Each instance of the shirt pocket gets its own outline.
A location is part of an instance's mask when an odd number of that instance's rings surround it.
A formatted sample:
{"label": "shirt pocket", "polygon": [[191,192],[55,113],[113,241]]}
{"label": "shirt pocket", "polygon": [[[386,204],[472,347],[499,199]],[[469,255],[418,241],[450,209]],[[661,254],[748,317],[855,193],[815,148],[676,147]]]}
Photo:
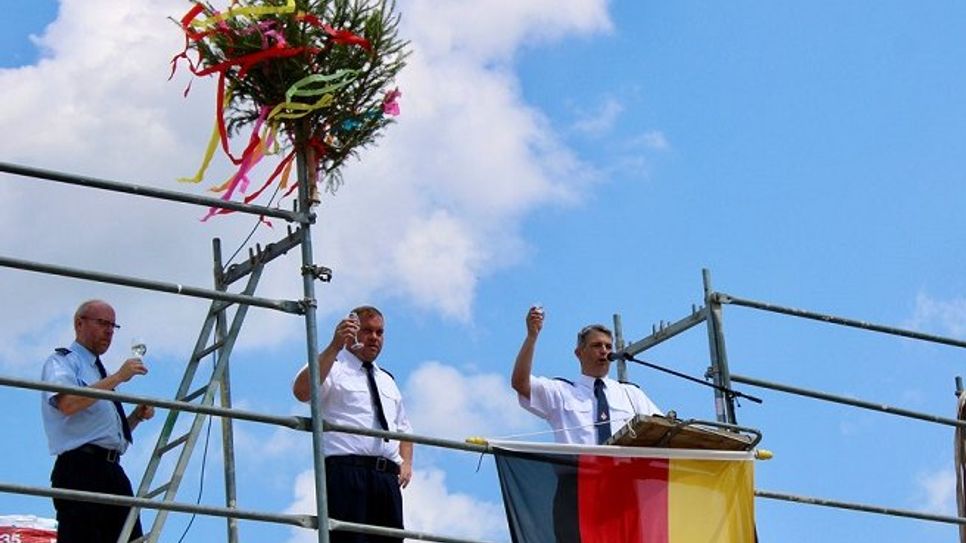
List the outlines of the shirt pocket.
{"label": "shirt pocket", "polygon": [[395,386],[379,386],[380,399],[386,419],[389,425],[389,429],[395,431],[397,426],[396,421],[399,411],[399,405],[401,401],[401,394]]}
{"label": "shirt pocket", "polygon": [[[624,390],[620,390],[617,398],[610,402],[609,408],[612,421],[617,424],[622,425],[635,416],[634,406]],[[615,432],[618,429],[614,428]]]}
{"label": "shirt pocket", "polygon": [[563,403],[565,411],[574,413],[580,416],[586,415],[590,418],[594,407],[594,402],[590,399],[566,398]]}
{"label": "shirt pocket", "polygon": [[354,412],[363,411],[368,411],[372,409],[372,401],[368,385],[364,380],[357,380],[353,379],[339,384],[338,391],[343,400],[344,404]]}

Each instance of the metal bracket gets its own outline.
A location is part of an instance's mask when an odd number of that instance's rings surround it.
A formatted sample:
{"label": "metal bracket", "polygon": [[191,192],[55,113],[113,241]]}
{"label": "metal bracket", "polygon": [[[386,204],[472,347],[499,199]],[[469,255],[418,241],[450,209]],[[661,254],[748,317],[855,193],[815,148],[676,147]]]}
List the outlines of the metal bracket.
{"label": "metal bracket", "polygon": [[300,309],[300,314],[305,314],[310,308],[315,309],[317,308],[317,300],[313,299],[302,299],[297,302]]}
{"label": "metal bracket", "polygon": [[333,274],[333,270],[325,266],[313,265],[306,265],[301,267],[302,275],[310,275],[322,282],[326,283],[331,281]]}

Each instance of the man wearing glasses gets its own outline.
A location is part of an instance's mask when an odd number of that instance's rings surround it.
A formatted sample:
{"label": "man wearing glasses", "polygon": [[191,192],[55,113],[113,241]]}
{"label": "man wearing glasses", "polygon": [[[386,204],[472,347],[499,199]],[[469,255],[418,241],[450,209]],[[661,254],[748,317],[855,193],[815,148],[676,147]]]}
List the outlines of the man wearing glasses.
{"label": "man wearing glasses", "polygon": [[636,385],[618,382],[607,377],[611,362],[607,356],[613,352],[612,332],[600,323],[586,326],[578,333],[575,354],[579,362],[581,373],[575,382],[559,378],[551,379],[531,375],[533,358],[536,342],[543,325],[544,317],[542,308],[531,306],[526,319],[527,333],[516,359],[511,378],[511,383],[522,407],[548,422],[553,430],[557,443],[602,444],[636,414],[646,415],[661,414],[660,410]]}
{"label": "man wearing glasses", "polygon": [[[154,417],[154,407],[141,404],[125,416],[121,403],[65,393],[43,392],[41,409],[50,453],[57,456],[51,475],[52,487],[133,496],[131,484],[119,463],[120,458],[132,441],[131,431],[143,421]],[[136,376],[146,374],[148,370],[140,358],[127,359],[115,373],[107,374],[100,358],[110,347],[114,332],[121,327],[116,324],[114,308],[101,300],[91,300],[80,305],[74,314],[75,341],[67,348],[58,348],[45,362],[42,375],[44,381],[57,384],[111,390]],[[53,498],[57,514],[59,543],[113,543],[117,541],[129,511],[129,507]],[[132,540],[143,535],[139,520],[131,536]]]}

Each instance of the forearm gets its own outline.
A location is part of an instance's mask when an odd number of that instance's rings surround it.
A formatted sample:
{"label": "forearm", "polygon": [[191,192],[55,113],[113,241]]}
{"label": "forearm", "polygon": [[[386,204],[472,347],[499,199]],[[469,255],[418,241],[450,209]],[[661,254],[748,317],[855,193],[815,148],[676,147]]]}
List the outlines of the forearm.
{"label": "forearm", "polygon": [[528,335],[523,342],[516,358],[511,378],[511,384],[514,390],[528,399],[530,395],[530,378],[532,371],[532,362],[535,349],[536,337]]}
{"label": "forearm", "polygon": [[[56,395],[56,407],[65,415],[70,416],[89,407],[99,400],[98,398],[77,395],[64,393]],[[113,391],[119,384],[123,382],[116,374],[112,374],[97,382],[89,386],[101,390],[108,390]]]}
{"label": "forearm", "polygon": [[127,416],[128,423],[129,427],[132,433],[138,425],[145,420],[136,413],[137,412],[133,412]]}
{"label": "forearm", "polygon": [[400,441],[400,455],[402,458],[403,463],[412,466],[414,450],[414,443],[405,441]]}

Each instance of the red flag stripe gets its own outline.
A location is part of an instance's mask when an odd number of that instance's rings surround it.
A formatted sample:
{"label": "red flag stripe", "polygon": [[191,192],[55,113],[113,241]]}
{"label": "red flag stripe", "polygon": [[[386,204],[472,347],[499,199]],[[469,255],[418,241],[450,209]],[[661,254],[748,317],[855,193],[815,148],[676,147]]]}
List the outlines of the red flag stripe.
{"label": "red flag stripe", "polygon": [[601,456],[581,456],[579,461],[577,485],[580,539],[581,543],[610,543],[624,541],[638,541],[650,543],[665,543],[669,542],[668,517],[668,487],[669,463],[668,459],[607,457]]}

